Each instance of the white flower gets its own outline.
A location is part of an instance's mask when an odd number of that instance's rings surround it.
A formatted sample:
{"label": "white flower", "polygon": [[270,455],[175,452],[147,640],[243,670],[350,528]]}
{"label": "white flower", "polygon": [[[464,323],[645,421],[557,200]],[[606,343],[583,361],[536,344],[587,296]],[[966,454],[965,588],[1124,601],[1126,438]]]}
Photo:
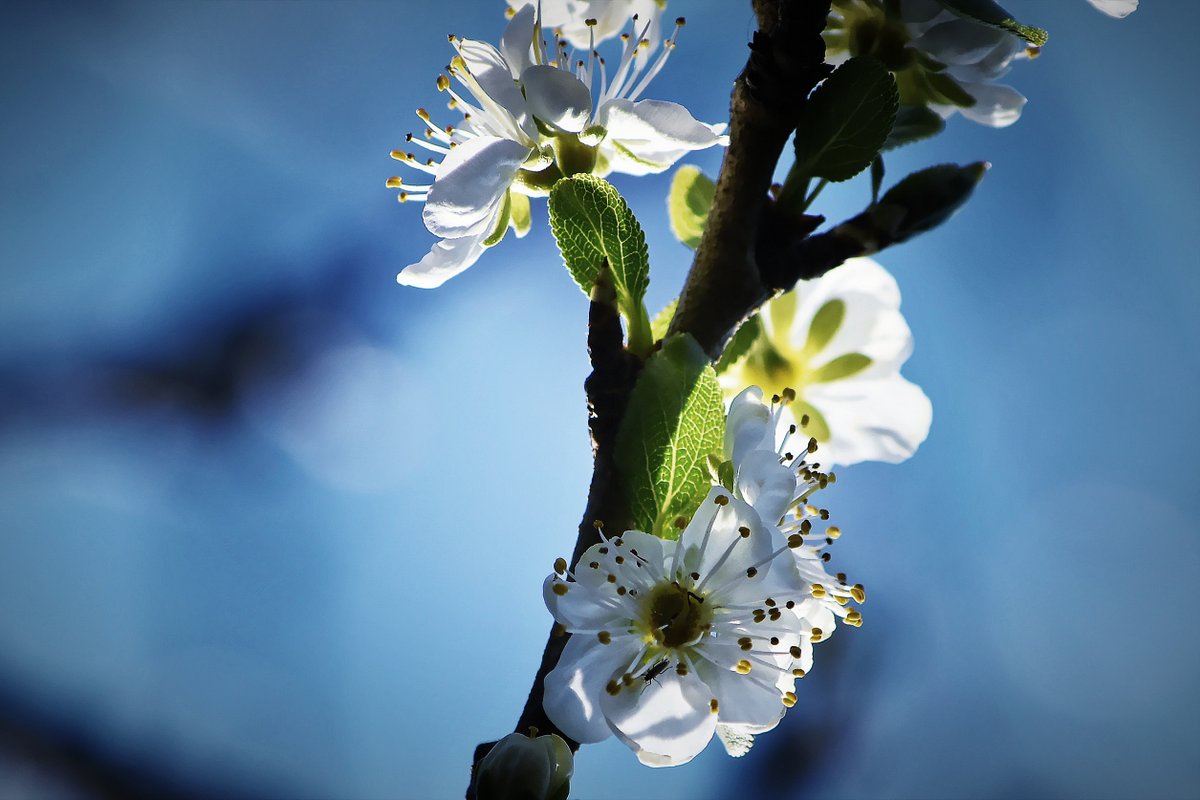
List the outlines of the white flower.
{"label": "white flower", "polygon": [[572,634],[555,669],[545,678],[545,711],[564,733],[582,743],[597,742],[613,733],[634,750],[642,762],[657,767],[689,762],[710,741],[718,721],[757,733],[773,728],[796,699],[793,685],[812,632],[791,610],[809,595],[789,552],[789,542],[744,502],[715,486],[675,543],[633,530],[589,548],[569,576],[561,559],[543,587],[546,603],[557,622]]}
{"label": "white flower", "polygon": [[[504,33],[499,48],[480,41],[450,37],[457,54],[436,85],[465,116],[459,126],[438,127],[423,108],[416,113],[426,126],[423,137],[409,134],[407,141],[435,154],[424,161],[410,151],[393,150],[392,157],[433,177],[432,184],[408,184],[400,177],[389,178],[388,186],[400,189],[399,200],[425,201],[423,220],[430,231],[441,238],[424,258],[399,272],[399,283],[426,288],[436,287],[471,266],[487,248],[498,243],[511,226],[519,237],[530,229],[529,196],[545,196],[555,181],[564,175],[585,172],[601,175],[614,171],[636,174],[663,171],[688,151],[727,142],[717,127],[699,123],[679,104],[637,99],[667,60],[675,39],[667,41],[657,60],[649,61],[648,22],[639,35],[627,37],[622,58],[610,79],[604,61],[591,51],[573,64],[564,42],[546,43],[534,7],[528,5],[515,14]],[[451,76],[467,91],[454,90]],[[593,104],[592,87],[600,84]]]}
{"label": "white flower", "polygon": [[767,303],[760,315],[762,334],[748,353],[719,376],[727,397],[733,398],[747,386],[760,386],[783,401],[792,398],[790,408],[780,412],[806,436],[814,437],[820,445],[820,462],[827,467],[873,460],[895,463],[909,458],[927,436],[931,421],[931,403],[919,387],[900,376],[900,368],[912,352],[912,335],[899,309],[901,295],[893,277],[873,260],[853,258],[820,278],[799,284],[796,289]]}
{"label": "white flower", "polygon": [[1087,0],[1091,5],[1110,17],[1123,18],[1127,16],[1138,8],[1139,0]]}
{"label": "white flower", "polygon": [[[553,30],[577,49],[588,49],[621,33],[629,19],[635,15],[643,25],[649,24],[647,36],[653,47],[657,45],[661,13],[667,3],[656,0],[507,0],[512,13],[540,4],[543,25]],[[596,21],[592,26],[586,22],[590,19]]]}

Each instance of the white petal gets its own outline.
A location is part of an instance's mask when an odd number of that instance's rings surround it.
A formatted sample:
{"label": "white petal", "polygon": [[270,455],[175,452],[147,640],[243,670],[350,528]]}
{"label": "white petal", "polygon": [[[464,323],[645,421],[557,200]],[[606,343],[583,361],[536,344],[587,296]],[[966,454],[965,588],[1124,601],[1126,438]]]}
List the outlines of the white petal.
{"label": "white petal", "polygon": [[562,130],[574,133],[581,132],[591,119],[592,105],[590,91],[579,79],[566,70],[546,65],[536,65],[525,70],[521,76],[530,110],[535,117]]}
{"label": "white petal", "polygon": [[636,752],[640,761],[649,766],[672,766],[687,763],[705,748],[713,735],[717,718],[710,705],[715,696],[693,671],[681,677],[673,669],[668,671],[644,686],[634,686],[613,696],[604,691],[600,698],[601,706],[613,732]]}
{"label": "white petal", "polygon": [[[695,665],[697,672],[719,702],[719,720],[724,723],[754,726],[758,731],[767,730],[776,726],[786,710],[781,701],[781,693],[774,685],[774,674],[765,682],[758,680],[753,671],[745,676],[731,669],[733,665],[719,666],[705,659],[700,659]],[[755,665],[758,669],[763,665]]]}
{"label": "white petal", "polygon": [[736,468],[748,452],[758,449],[769,448],[774,444],[769,410],[762,402],[763,392],[758,386],[751,386],[739,393],[731,402],[727,417],[724,441],[724,456],[731,460]]}
{"label": "white petal", "polygon": [[976,104],[967,108],[957,108],[963,115],[972,121],[993,127],[1005,127],[1014,123],[1019,119],[1023,108],[1026,102],[1026,98],[1010,86],[981,83],[975,84],[965,83],[961,87],[975,98]]}
{"label": "white petal", "polygon": [[912,42],[914,46],[930,54],[936,59],[946,65],[966,65],[976,63],[992,52],[997,45],[1011,38],[1016,38],[1010,33],[966,19],[956,19],[933,26]]}
{"label": "white petal", "polygon": [[603,146],[610,160],[613,171],[636,175],[649,174],[663,171],[688,152],[726,143],[728,138],[714,132],[711,126],[698,121],[681,105],[665,101],[647,100],[632,102],[622,99],[616,99],[604,104],[599,111],[597,120],[608,132]]}
{"label": "white petal", "polygon": [[470,267],[479,257],[486,248],[482,243],[487,236],[487,232],[472,236],[442,240],[434,244],[430,252],[418,262],[404,268],[397,276],[397,282],[404,285],[422,288],[435,288]]}
{"label": "white petal", "polygon": [[495,108],[488,109],[484,98],[476,96],[487,112],[510,115],[529,138],[530,143],[537,141],[537,129],[529,115],[524,97],[514,77],[514,69],[497,48],[486,42],[464,38],[458,46],[459,53],[466,64],[469,72]]}
{"label": "white petal", "polygon": [[726,725],[718,722],[715,732],[725,748],[728,755],[732,757],[742,757],[752,748],[754,741],[754,736],[739,726]]}
{"label": "white petal", "polygon": [[1117,18],[1123,18],[1127,16],[1138,8],[1138,0],[1088,0],[1094,7],[1109,16]]}
{"label": "white petal", "polygon": [[556,667],[545,677],[543,707],[550,719],[568,736],[583,744],[601,741],[610,735],[610,729],[602,712],[601,697],[609,697],[604,687],[614,675],[623,672],[642,647],[634,636],[614,636],[611,644],[602,645],[595,636],[577,635],[568,641]]}
{"label": "white petal", "polygon": [[[699,572],[703,584],[714,588],[728,584],[738,585],[747,582],[745,571],[767,558],[775,547],[768,529],[751,505],[734,497],[720,487],[713,487],[680,537],[680,546],[686,548],[686,570]],[[728,498],[726,505],[718,505],[713,500],[719,495]],[[757,567],[761,574],[767,572],[771,564],[766,563]],[[742,528],[749,529],[749,536],[742,536]]]}
{"label": "white petal", "polygon": [[[562,624],[569,630],[592,630],[616,627],[615,623],[626,623],[628,616],[606,603],[604,596],[598,593],[596,589],[574,581],[556,580],[554,576],[548,576],[543,585],[543,597],[548,609],[556,621]],[[559,594],[554,591],[555,585],[565,587],[565,593]]]}
{"label": "white petal", "polygon": [[740,461],[735,482],[738,495],[753,507],[767,524],[773,525],[778,523],[797,493],[797,472],[781,463],[775,450],[752,450]]}
{"label": "white petal", "polygon": [[529,148],[509,139],[482,136],[465,141],[451,149],[438,168],[423,211],[423,220],[430,231],[444,239],[491,233],[497,211],[518,170],[530,153]]}
{"label": "white petal", "polygon": [[803,348],[813,318],[822,306],[831,300],[842,300],[845,305],[845,315],[837,332],[824,348],[811,359],[810,367],[817,368],[842,355],[860,353],[873,359],[871,365],[850,379],[880,377],[895,373],[912,352],[912,337],[910,329],[899,311],[900,293],[895,280],[888,271],[871,259],[857,258],[848,261],[819,278],[799,286],[800,298],[790,335],[790,345],[796,349]]}
{"label": "white petal", "polygon": [[512,79],[519,79],[522,72],[533,64],[530,53],[535,29],[536,6],[532,3],[521,8],[510,21],[501,37],[500,50],[510,70]]}
{"label": "white petal", "polygon": [[806,388],[803,398],[825,416],[831,435],[830,441],[821,443],[815,457],[825,468],[834,464],[848,465],[868,460],[896,463],[909,458],[928,435],[932,416],[931,402],[920,388],[897,374],[890,377],[872,380],[848,380],[816,385]]}

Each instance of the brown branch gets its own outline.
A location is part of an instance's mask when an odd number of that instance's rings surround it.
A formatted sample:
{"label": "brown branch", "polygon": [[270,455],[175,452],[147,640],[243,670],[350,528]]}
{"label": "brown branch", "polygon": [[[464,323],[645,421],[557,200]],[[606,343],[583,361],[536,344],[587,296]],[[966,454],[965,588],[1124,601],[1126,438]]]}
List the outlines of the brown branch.
{"label": "brown branch", "polygon": [[[822,34],[831,7],[827,0],[754,0],[759,27],[750,45],[751,57],[735,83],[731,101],[730,144],[726,150],[705,229],[669,332],[689,332],[713,358],[718,357],[733,327],[777,290],[765,277],[759,263],[759,249],[777,241],[782,222],[776,218],[769,192],[774,171],[811,89],[829,73]],[[791,229],[802,237],[813,230],[806,218],[791,221]]]}

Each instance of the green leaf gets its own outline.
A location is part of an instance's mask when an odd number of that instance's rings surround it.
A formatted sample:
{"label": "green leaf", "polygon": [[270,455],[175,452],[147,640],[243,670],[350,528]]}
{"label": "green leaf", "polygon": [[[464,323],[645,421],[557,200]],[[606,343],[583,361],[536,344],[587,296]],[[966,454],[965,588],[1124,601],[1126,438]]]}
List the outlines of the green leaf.
{"label": "green leaf", "polygon": [[889,190],[869,212],[890,230],[892,243],[902,242],[919,233],[927,231],[943,223],[968,200],[989,166],[985,161],[964,166],[949,164],[937,165],[909,175]]}
{"label": "green leaf", "polygon": [[945,127],[945,122],[940,115],[925,106],[907,105],[899,107],[892,130],[883,146],[884,152],[907,144],[929,138],[941,132]]}
{"label": "green leaf", "polygon": [[712,486],[708,466],[709,456],[722,450],[724,431],[724,406],[716,375],[703,350],[689,334],[678,334],[665,341],[662,348],[648,359],[633,390],[616,443],[615,460],[637,528],[664,538],[678,538],[679,530],[672,525],[677,517],[690,517]]}
{"label": "green leaf", "polygon": [[845,181],[867,168],[878,154],[889,134],[897,111],[899,95],[894,77],[880,61],[867,55],[847,60],[815,90],[806,103],[795,137],[796,162],[792,175],[821,178],[835,182]]}
{"label": "green leaf", "polygon": [[620,309],[632,327],[645,313],[641,305],[649,280],[648,252],[642,228],[615,187],[602,179],[589,175],[579,175],[558,180],[549,194],[550,225],[567,269],[585,294],[590,294],[603,263],[607,260]]}
{"label": "green leaf", "polygon": [[881,154],[872,161],[870,174],[872,203],[877,202],[882,182],[885,176],[885,165]]}
{"label": "green leaf", "polygon": [[699,244],[713,199],[715,190],[715,183],[694,166],[685,165],[677,169],[672,179],[668,197],[668,208],[670,224],[673,233],[683,244],[694,250]]}
{"label": "green leaf", "polygon": [[716,373],[720,374],[733,365],[746,355],[762,335],[762,325],[760,317],[756,314],[744,322],[732,336],[715,366]]}
{"label": "green leaf", "polygon": [[1048,39],[1048,33],[1043,29],[1021,24],[1007,11],[993,0],[939,0],[943,6],[957,15],[1018,35],[1031,44],[1040,47],[1045,45]]}
{"label": "green leaf", "polygon": [[656,316],[651,323],[650,328],[652,341],[657,341],[665,337],[675,313],[679,299],[678,297],[668,303]]}

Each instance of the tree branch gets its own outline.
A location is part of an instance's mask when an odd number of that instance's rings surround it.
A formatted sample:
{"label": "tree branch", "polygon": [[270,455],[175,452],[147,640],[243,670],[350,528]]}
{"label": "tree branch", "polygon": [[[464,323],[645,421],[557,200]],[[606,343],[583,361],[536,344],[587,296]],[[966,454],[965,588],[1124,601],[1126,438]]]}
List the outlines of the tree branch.
{"label": "tree branch", "polygon": [[[831,71],[824,62],[825,48],[821,36],[831,7],[828,0],[754,0],[759,27],[750,45],[751,57],[735,83],[731,100],[730,142],[722,162],[707,223],[669,331],[691,333],[712,358],[718,357],[733,327],[778,289],[765,278],[759,263],[759,250],[777,240],[781,226],[769,195],[774,170],[812,88]],[[794,232],[806,236],[814,227],[804,218],[791,221]]]}

